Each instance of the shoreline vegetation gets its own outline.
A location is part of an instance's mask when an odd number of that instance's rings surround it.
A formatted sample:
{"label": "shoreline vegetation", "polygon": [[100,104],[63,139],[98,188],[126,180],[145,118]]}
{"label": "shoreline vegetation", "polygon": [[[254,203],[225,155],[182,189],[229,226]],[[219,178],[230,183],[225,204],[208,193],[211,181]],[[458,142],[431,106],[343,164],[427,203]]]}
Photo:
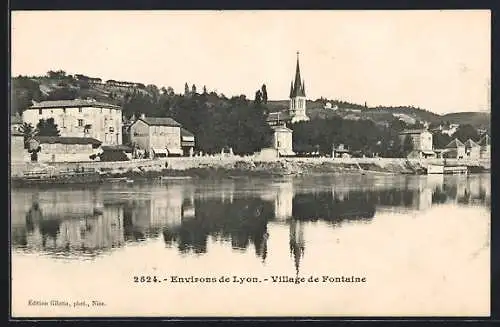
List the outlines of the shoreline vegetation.
{"label": "shoreline vegetation", "polygon": [[[414,175],[425,174],[427,165],[432,164],[443,164],[442,160],[418,160],[383,158],[335,159],[327,158],[282,158],[274,160],[260,160],[236,157],[236,158],[214,158],[210,161],[193,158],[175,158],[164,160],[152,160],[117,162],[74,163],[52,163],[48,164],[28,163],[22,166],[11,166],[11,181],[14,186],[19,186],[37,184],[83,184],[127,182],[146,180],[211,179],[241,179],[261,177],[265,178],[308,175],[343,175],[347,174],[364,175],[391,175],[410,174]],[[490,161],[449,160],[446,164],[452,166],[468,166],[468,173],[481,173],[490,171]]]}

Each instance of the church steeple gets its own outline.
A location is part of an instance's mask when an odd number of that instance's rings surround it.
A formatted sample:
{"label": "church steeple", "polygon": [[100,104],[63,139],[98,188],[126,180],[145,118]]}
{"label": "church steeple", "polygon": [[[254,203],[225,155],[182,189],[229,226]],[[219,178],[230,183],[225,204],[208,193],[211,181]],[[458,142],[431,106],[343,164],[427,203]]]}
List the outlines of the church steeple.
{"label": "church steeple", "polygon": [[296,69],[294,82],[292,82],[292,89],[291,91],[290,98],[296,97],[298,96],[305,97],[305,90],[303,82],[303,80],[301,80],[300,68],[299,57],[299,52],[297,52],[297,56]]}

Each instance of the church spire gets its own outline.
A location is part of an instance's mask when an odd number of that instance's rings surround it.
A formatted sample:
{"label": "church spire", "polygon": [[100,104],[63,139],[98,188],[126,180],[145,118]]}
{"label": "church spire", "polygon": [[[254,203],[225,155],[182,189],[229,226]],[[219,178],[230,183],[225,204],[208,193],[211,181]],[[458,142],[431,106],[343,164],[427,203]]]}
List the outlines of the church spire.
{"label": "church spire", "polygon": [[303,85],[303,80],[301,79],[300,68],[299,56],[299,52],[297,50],[297,54],[296,71],[291,94],[290,98],[300,96],[305,96],[305,89]]}

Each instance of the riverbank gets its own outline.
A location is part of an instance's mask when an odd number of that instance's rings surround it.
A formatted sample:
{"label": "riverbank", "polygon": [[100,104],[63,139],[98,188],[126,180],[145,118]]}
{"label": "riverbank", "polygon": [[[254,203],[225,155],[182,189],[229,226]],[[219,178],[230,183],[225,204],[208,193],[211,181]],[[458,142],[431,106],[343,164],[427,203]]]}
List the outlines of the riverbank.
{"label": "riverbank", "polygon": [[[48,164],[36,163],[28,163],[13,165],[11,169],[11,177],[14,184],[45,183],[89,183],[133,180],[165,178],[201,178],[205,179],[265,177],[297,175],[328,174],[424,174],[428,164],[443,164],[443,159],[419,159],[383,158],[348,158],[344,159],[320,158],[283,158],[272,160],[257,160],[251,157],[217,157],[169,158],[165,160],[140,160],[117,162],[106,162],[52,163]],[[480,173],[490,171],[490,160],[447,160],[446,165],[467,166],[469,173]],[[72,175],[79,176],[74,178],[67,178]]]}

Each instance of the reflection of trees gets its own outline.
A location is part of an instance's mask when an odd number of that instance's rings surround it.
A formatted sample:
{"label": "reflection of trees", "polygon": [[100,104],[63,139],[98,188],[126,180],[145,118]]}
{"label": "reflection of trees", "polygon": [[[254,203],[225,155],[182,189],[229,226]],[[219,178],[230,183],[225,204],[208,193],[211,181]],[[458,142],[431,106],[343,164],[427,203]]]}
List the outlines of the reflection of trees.
{"label": "reflection of trees", "polygon": [[267,254],[267,221],[272,218],[273,213],[271,204],[258,198],[240,198],[232,200],[232,202],[216,199],[195,200],[194,204],[196,215],[190,219],[184,219],[179,227],[169,228],[164,228],[163,235],[167,246],[176,243],[181,252],[187,252],[192,251],[196,253],[206,253],[207,239],[209,235],[219,239],[230,241],[233,249],[247,249],[250,244],[254,244],[256,253],[260,257],[265,258]]}
{"label": "reflection of trees", "polygon": [[319,192],[321,193],[297,194],[293,200],[293,218],[301,220],[309,220],[314,221],[319,219],[334,222],[339,222],[345,219],[372,219],[375,213],[376,194],[371,194],[364,192],[348,192],[347,195],[344,195],[342,200],[331,192]]}

